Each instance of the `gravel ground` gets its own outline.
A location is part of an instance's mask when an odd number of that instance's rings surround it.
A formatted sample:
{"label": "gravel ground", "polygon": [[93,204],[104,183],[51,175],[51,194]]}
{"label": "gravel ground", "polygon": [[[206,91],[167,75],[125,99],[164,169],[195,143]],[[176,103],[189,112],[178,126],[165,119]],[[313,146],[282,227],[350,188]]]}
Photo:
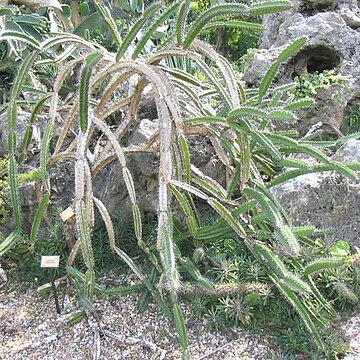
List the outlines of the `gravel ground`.
{"label": "gravel ground", "polygon": [[[75,298],[71,298],[67,305],[66,311],[61,315],[57,314],[52,296],[40,294],[30,284],[25,291],[10,285],[0,291],[0,359],[12,360],[23,359],[64,359],[128,359],[132,360],[143,359],[182,359],[174,328],[159,312],[155,304],[151,304],[145,312],[141,314],[136,309],[138,297],[134,294],[118,298],[106,299],[96,299],[95,304],[96,312],[101,328],[106,335],[100,335],[99,328],[96,322],[83,321],[76,325],[71,327],[67,325],[68,314],[77,310],[77,303]],[[238,359],[270,359],[273,346],[267,339],[251,335],[240,329],[233,329],[226,334],[209,331],[204,322],[195,319],[188,308],[184,305],[186,319],[193,358],[210,360],[222,358],[223,360]]]}
{"label": "gravel ground", "polygon": [[344,319],[342,322],[341,327],[345,334],[346,339],[348,340],[351,351],[343,360],[360,360],[360,312],[358,309],[354,314],[347,319]]}
{"label": "gravel ground", "polygon": [[[158,310],[156,304],[150,304],[147,310],[141,314],[137,311],[138,295],[134,294],[110,299],[97,298],[95,302],[96,316],[101,326],[101,332],[95,320],[85,320],[73,326],[67,325],[68,315],[79,309],[75,296],[66,297],[64,303],[64,293],[59,294],[65,309],[61,315],[56,314],[54,300],[51,294],[39,294],[33,284],[9,284],[0,290],[0,360],[29,360],[36,359],[47,360],[120,359],[138,360],[167,359],[181,359],[181,351],[173,326]],[[269,338],[257,336],[240,329],[232,329],[221,333],[209,330],[206,326],[205,322],[195,319],[187,305],[183,303],[189,336],[190,348],[194,360],[242,360],[282,359],[281,353]],[[358,311],[338,323],[349,341],[351,351],[344,360],[360,360],[360,312]],[[117,279],[115,285],[127,285],[130,279]]]}

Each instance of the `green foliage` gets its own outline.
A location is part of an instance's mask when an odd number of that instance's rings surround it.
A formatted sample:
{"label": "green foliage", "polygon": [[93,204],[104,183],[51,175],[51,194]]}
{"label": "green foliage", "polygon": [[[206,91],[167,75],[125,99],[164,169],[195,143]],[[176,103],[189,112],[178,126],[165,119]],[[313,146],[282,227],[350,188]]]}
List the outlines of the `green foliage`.
{"label": "green foliage", "polygon": [[345,135],[356,133],[360,131],[360,105],[357,105],[349,114],[345,116],[343,121],[342,128],[343,131]]}
{"label": "green foliage", "polygon": [[[334,330],[324,329],[327,340],[326,348],[320,351],[315,348],[314,344],[309,343],[308,332],[304,326],[296,320],[294,311],[273,287],[248,294],[238,294],[217,298],[208,298],[193,296],[189,298],[196,316],[206,319],[208,325],[216,329],[241,325],[254,331],[268,332],[277,339],[290,357],[301,353],[312,358],[329,358],[329,354],[346,352],[345,342],[339,343],[340,334],[330,334]],[[243,245],[237,241],[234,233],[234,239],[216,240],[209,245],[201,248],[201,256],[199,256],[200,249],[194,250],[193,257],[196,264],[210,281],[231,284],[241,281],[256,282],[262,284],[268,284],[268,279],[274,271],[272,264],[270,273],[266,265]],[[330,301],[334,301],[337,308],[350,308],[359,293],[359,288],[356,284],[357,278],[351,266],[347,269],[342,268],[341,273],[339,265],[336,270],[327,270],[319,277],[315,277],[315,283],[321,292],[325,294]],[[335,248],[346,247],[342,241],[335,243],[333,247],[328,247],[326,239],[318,238],[304,246],[300,257],[296,260],[296,267],[305,266],[310,252],[312,257],[322,257],[331,254]],[[314,310],[319,304],[320,299],[309,297],[313,286],[293,275],[289,275],[281,283],[289,288],[284,289],[292,301],[297,301],[293,293],[289,293],[290,289],[303,293],[306,299],[306,306]],[[287,266],[291,267],[295,266],[294,260],[287,256],[285,260]],[[280,275],[287,272],[283,263]],[[321,312],[322,320],[328,316]],[[345,283],[340,283],[338,279],[344,279]],[[344,253],[342,258],[346,257],[349,253]],[[304,314],[308,323],[309,318]],[[317,333],[316,328],[311,331]],[[277,264],[274,269],[279,269]],[[302,307],[302,312],[306,311]],[[308,325],[312,326],[310,321]]]}
{"label": "green foliage", "polygon": [[34,244],[28,237],[23,236],[14,248],[8,252],[8,256],[16,265],[16,271],[13,275],[16,279],[31,282],[37,285],[40,285],[51,281],[53,275],[40,267],[41,255],[60,255],[60,264],[56,276],[60,277],[66,274],[66,260],[69,254],[64,237],[61,224],[58,221],[54,223],[52,228],[47,230],[46,236],[40,236]]}
{"label": "green foliage", "polygon": [[322,90],[327,89],[331,86],[337,85],[341,84],[341,77],[332,70],[326,70],[320,73],[317,72],[308,74],[304,76],[296,76],[294,80],[295,84],[295,88],[291,92],[295,99],[301,99],[305,98],[312,97]]}

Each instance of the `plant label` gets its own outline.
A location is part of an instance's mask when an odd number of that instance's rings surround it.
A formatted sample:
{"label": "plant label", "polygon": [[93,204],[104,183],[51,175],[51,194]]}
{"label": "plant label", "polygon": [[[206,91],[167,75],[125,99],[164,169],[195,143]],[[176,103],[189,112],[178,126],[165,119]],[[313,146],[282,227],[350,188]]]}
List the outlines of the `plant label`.
{"label": "plant label", "polygon": [[59,266],[60,256],[41,256],[41,268],[58,268]]}
{"label": "plant label", "polygon": [[69,219],[75,214],[72,208],[70,207],[68,207],[68,208],[64,210],[64,211],[60,213],[60,217],[63,222],[65,222]]}

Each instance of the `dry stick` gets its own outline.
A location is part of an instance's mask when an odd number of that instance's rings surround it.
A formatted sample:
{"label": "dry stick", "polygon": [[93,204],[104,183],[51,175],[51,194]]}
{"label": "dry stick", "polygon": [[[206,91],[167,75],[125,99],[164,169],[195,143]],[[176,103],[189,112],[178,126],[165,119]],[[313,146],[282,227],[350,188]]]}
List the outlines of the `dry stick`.
{"label": "dry stick", "polygon": [[[110,150],[111,152],[112,146],[110,141],[108,141],[103,150],[99,160],[95,163],[94,168],[98,170],[97,171],[96,173],[102,168],[101,164],[105,165],[109,163],[114,159],[115,159],[114,155],[112,153],[109,155]],[[115,138],[119,141],[122,137],[127,129],[133,121],[133,117],[132,117],[127,116],[124,120],[120,126],[118,127],[114,133]],[[99,119],[103,120],[105,116],[103,116]]]}
{"label": "dry stick", "polygon": [[129,98],[122,99],[111,105],[112,106],[102,111],[99,116],[100,119],[105,119],[114,113],[114,112],[118,111],[122,108],[130,104],[132,100],[131,97],[127,97]]}
{"label": "dry stick", "polygon": [[119,342],[119,346],[123,345],[121,344],[128,345],[140,345],[148,349],[153,352],[157,352],[156,351],[160,352],[160,359],[165,359],[166,353],[167,351],[161,348],[155,344],[149,341],[141,339],[131,337],[127,338],[124,336],[120,336],[111,332],[107,330],[102,330],[103,334]]}
{"label": "dry stick", "polygon": [[[154,145],[159,139],[159,134],[157,133],[152,136],[146,144],[139,146],[134,146],[123,149],[126,154],[137,153],[158,153],[159,151],[158,147],[154,147]],[[107,165],[116,159],[116,155],[112,150],[110,154],[103,151],[102,150],[102,154],[106,154],[107,155],[102,155],[98,161],[93,165],[92,173],[94,177],[98,175],[101,170]],[[198,135],[205,136],[209,134],[208,130],[206,128],[198,126],[194,126],[190,127],[186,127],[183,132],[187,135]],[[121,128],[127,127],[131,122],[127,122],[122,125],[124,126],[118,128],[114,135],[118,138],[118,134],[123,131]]]}
{"label": "dry stick", "polygon": [[143,78],[140,78],[135,88],[133,96],[133,99],[130,105],[130,107],[128,113],[129,118],[133,120],[136,120],[136,114],[141,98],[143,91],[147,85],[149,83],[147,79]]}
{"label": "dry stick", "polygon": [[[133,97],[129,97],[121,100],[104,111],[104,106],[111,95],[121,83],[125,81],[133,75],[138,73],[136,71],[132,70],[128,70],[124,73],[116,80],[110,85],[103,95],[101,100],[96,109],[95,114],[98,115],[99,119],[103,120],[114,112],[120,110],[121,108],[130,104],[129,115],[117,129],[114,134],[119,141],[131,123],[135,119],[131,115],[132,109],[134,102],[138,104],[139,100],[137,100],[138,96],[140,100],[142,91],[146,84],[142,88],[140,85],[140,95],[138,95],[139,89],[137,88]],[[108,141],[103,150],[98,163],[102,161],[106,158],[112,147],[110,141]],[[92,85],[93,90],[103,81],[106,75],[102,77],[96,77]],[[142,80],[137,85],[142,84]]]}
{"label": "dry stick", "polygon": [[66,266],[67,268],[71,266],[75,260],[75,258],[80,248],[81,242],[79,238],[78,238],[75,243],[69,255]]}
{"label": "dry stick", "polygon": [[[124,106],[130,103],[130,107],[128,111],[128,116],[124,120],[122,124],[118,127],[114,134],[117,140],[120,140],[130,125],[135,119],[136,110],[140,100],[142,92],[148,82],[144,79],[141,79],[137,85],[134,94],[132,98],[130,97],[124,100]],[[109,141],[104,148],[102,154],[104,155],[100,157],[100,161],[104,159],[107,155],[112,147]],[[102,113],[101,120],[105,119],[105,117],[109,116],[113,112],[120,109],[118,108],[112,108]]]}
{"label": "dry stick", "polygon": [[76,153],[74,152],[63,152],[53,156],[49,161],[48,166],[51,167],[55,165],[58,161],[65,159],[76,159]]}
{"label": "dry stick", "polygon": [[78,111],[79,105],[77,101],[72,107],[63,127],[59,136],[55,147],[54,156],[56,156],[60,151],[64,141],[65,140],[70,129],[75,120]]}
{"label": "dry stick", "polygon": [[96,324],[91,325],[90,326],[93,333],[93,345],[92,356],[92,360],[98,360],[100,357],[101,350],[100,331],[101,331],[97,325],[96,327]]}
{"label": "dry stick", "polygon": [[64,152],[66,153],[70,153],[74,151],[76,149],[77,145],[77,139],[75,138]]}
{"label": "dry stick", "polygon": [[187,57],[186,56],[194,58],[200,58],[200,56],[196,53],[188,50],[178,49],[172,49],[168,50],[163,50],[159,52],[154,54],[148,61],[149,64],[154,65],[158,64],[162,59],[170,57],[183,56]]}
{"label": "dry stick", "polygon": [[8,281],[8,280],[5,270],[1,267],[1,263],[0,266],[0,281],[1,281],[0,285],[0,289],[6,285]]}
{"label": "dry stick", "polygon": [[136,74],[136,72],[125,72],[125,73],[121,75],[114,81],[110,84],[108,88],[104,92],[97,109],[96,116],[100,116],[103,111],[104,113],[104,110],[105,106],[109,99],[113,94],[120,84],[124,82],[129,79],[132,75]]}
{"label": "dry stick", "polygon": [[[107,165],[113,161],[117,159],[116,153],[114,151],[110,151],[112,152],[106,156],[106,157],[99,160],[93,165],[92,172],[93,177],[96,177],[103,168]],[[125,148],[123,148],[124,153],[126,154],[147,153],[158,153],[159,150],[156,148],[152,148],[147,144],[143,145],[145,146],[133,146]]]}

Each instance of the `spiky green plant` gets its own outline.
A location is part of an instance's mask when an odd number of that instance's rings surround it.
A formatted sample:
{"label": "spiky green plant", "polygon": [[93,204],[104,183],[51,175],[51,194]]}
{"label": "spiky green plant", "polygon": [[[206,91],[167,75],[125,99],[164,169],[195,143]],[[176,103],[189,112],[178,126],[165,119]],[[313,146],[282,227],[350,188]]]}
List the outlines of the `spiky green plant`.
{"label": "spiky green plant", "polygon": [[[38,67],[51,65],[56,67],[57,75],[49,95],[40,98],[34,109],[31,121],[36,121],[36,115],[42,111],[42,105],[49,99],[48,122],[43,135],[40,158],[40,170],[45,196],[34,221],[33,238],[37,235],[41,218],[51,186],[48,174],[50,168],[63,158],[72,158],[75,162],[75,192],[74,207],[79,238],[71,256],[75,257],[80,247],[87,269],[82,281],[77,278],[86,311],[91,311],[93,294],[96,289],[92,243],[91,236],[95,221],[94,211],[95,205],[106,225],[111,249],[126,263],[155,299],[165,314],[174,320],[184,352],[184,358],[190,358],[185,324],[178,295],[188,292],[223,296],[260,290],[260,284],[211,284],[193,264],[184,259],[173,235],[174,221],[172,214],[173,194],[186,215],[193,246],[197,247],[229,234],[237,238],[268,269],[269,277],[297,312],[320,348],[324,346],[319,330],[321,314],[308,307],[308,297],[316,298],[322,308],[328,310],[332,307],[324,300],[311,280],[312,270],[327,266],[313,263],[305,267],[297,262],[302,250],[302,242],[286,213],[269,190],[274,184],[306,172],[335,170],[352,179],[356,178],[353,164],[348,166],[331,161],[316,143],[292,138],[289,134],[273,130],[273,122],[294,120],[293,109],[309,105],[311,101],[293,102],[284,96],[288,86],[272,88],[272,83],[282,63],[294,56],[306,42],[306,38],[299,38],[286,47],[264,76],[257,89],[246,89],[229,63],[211,47],[197,38],[203,29],[219,20],[284,11],[290,7],[290,1],[267,1],[250,5],[242,4],[225,4],[214,6],[202,14],[193,23],[188,24],[189,1],[177,2],[159,13],[159,6],[153,5],[139,20],[123,41],[117,31],[114,21],[102,1],[95,1],[97,8],[114,37],[118,50],[116,56],[95,43],[73,34],[52,34],[41,42],[27,34],[4,30],[0,39],[26,43],[33,51],[24,61],[16,79],[8,109],[9,130],[9,176],[16,229],[0,246],[0,256],[13,246],[21,231],[21,212],[18,193],[17,168],[25,157],[16,153],[16,116],[17,102],[29,73]],[[161,282],[156,286],[139,265],[117,246],[111,216],[102,202],[93,196],[92,183],[106,165],[118,160],[132,207],[135,232],[139,247],[148,257]],[[149,246],[142,237],[142,219],[132,176],[127,164],[128,153],[158,152],[160,158],[159,177],[157,250]],[[159,119],[159,131],[149,142],[135,147],[122,147],[122,139],[136,121],[136,110],[147,84],[151,87]],[[226,169],[227,181],[224,185],[204,174],[191,163],[190,149],[187,138],[188,133],[210,136],[218,157]],[[61,101],[59,94],[68,75],[80,64],[81,72],[78,94],[67,103],[68,115],[53,147],[55,121]],[[172,17],[177,27],[177,43],[150,54],[145,51],[146,45],[157,28]],[[219,218],[215,225],[203,226],[196,210],[196,197],[204,200]],[[167,66],[166,58],[187,58],[202,76],[203,81],[184,71]],[[89,161],[88,152],[91,143],[97,140],[102,134],[108,140],[102,152]],[[302,153],[318,161],[316,167],[289,160],[289,154]],[[114,130],[108,125],[107,118],[120,109],[126,112],[123,122]],[[131,94],[119,99],[116,90],[131,80],[136,82]],[[193,286],[180,282],[178,262],[197,283]],[[140,31],[142,36],[136,44],[130,60],[123,57]],[[296,169],[265,183],[263,174],[272,177],[286,167]],[[220,109],[203,106],[202,98],[210,99],[209,104],[221,104]],[[54,52],[66,53],[71,46],[72,56],[54,57]],[[177,94],[184,92],[190,96],[187,102],[179,100]],[[29,132],[22,150],[26,152],[31,134]],[[276,255],[275,248],[280,247],[285,255]],[[73,140],[69,146],[65,141],[66,137]],[[40,56],[47,57],[45,61],[38,61]]]}

